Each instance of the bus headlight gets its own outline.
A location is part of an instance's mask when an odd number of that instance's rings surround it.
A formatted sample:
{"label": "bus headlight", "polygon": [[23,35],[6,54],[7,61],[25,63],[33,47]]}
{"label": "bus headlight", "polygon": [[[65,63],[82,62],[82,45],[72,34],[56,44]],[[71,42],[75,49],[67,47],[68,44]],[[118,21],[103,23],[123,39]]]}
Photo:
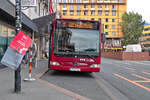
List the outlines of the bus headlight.
{"label": "bus headlight", "polygon": [[61,65],[57,62],[52,62],[51,60],[50,65],[54,65],[58,66]]}
{"label": "bus headlight", "polygon": [[94,64],[89,67],[93,68],[100,68],[100,64]]}

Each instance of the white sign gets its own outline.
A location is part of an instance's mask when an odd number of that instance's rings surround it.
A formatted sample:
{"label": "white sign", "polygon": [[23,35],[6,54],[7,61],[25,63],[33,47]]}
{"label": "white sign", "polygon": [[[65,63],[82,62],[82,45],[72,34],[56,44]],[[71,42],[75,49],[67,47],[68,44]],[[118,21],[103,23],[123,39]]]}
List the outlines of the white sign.
{"label": "white sign", "polygon": [[33,7],[37,6],[37,0],[21,0],[22,2],[21,6],[22,4],[22,7]]}

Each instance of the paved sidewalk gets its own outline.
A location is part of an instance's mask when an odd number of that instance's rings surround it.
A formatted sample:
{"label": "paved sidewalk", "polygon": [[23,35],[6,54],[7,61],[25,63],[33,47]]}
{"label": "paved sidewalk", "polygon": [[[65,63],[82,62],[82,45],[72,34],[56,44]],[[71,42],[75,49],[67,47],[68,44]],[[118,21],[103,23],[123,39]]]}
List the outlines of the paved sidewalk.
{"label": "paved sidewalk", "polygon": [[[48,86],[44,84],[37,80],[33,82],[26,82],[22,81],[22,92],[23,93],[19,94],[14,93],[14,71],[8,68],[5,68],[0,70],[0,100],[76,100],[70,96],[66,95],[62,93],[61,93],[54,88]],[[33,72],[34,76],[32,77],[34,77],[42,72],[46,71],[47,67],[47,61],[45,60],[41,60],[37,62],[38,67],[37,68],[33,68]],[[21,74],[22,76],[22,80],[28,77],[28,68],[27,68],[24,66],[22,66]]]}

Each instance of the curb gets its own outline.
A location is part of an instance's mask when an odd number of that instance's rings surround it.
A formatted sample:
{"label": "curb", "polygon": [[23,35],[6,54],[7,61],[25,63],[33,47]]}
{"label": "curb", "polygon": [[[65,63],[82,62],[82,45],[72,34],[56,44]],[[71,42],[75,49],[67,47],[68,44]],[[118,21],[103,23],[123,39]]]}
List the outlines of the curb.
{"label": "curb", "polygon": [[49,70],[44,71],[46,72],[42,72],[34,77],[36,77],[36,78],[39,82],[44,84],[55,89],[60,92],[64,94],[74,98],[74,99],[81,100],[92,100],[92,99],[82,96],[76,93],[61,87],[51,83],[43,80],[41,79],[39,79],[49,71]]}

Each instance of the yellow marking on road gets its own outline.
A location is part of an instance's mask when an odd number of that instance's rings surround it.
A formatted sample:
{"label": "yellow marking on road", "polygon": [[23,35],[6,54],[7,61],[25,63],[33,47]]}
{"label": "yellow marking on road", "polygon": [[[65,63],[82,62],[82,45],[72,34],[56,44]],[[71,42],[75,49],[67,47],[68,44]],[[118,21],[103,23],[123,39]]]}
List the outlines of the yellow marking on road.
{"label": "yellow marking on road", "polygon": [[139,78],[143,79],[147,81],[150,81],[150,79],[144,77],[136,74],[131,74],[131,75],[136,77]]}
{"label": "yellow marking on road", "polygon": [[145,74],[150,75],[150,73],[148,72],[141,72]]}
{"label": "yellow marking on road", "polygon": [[150,81],[135,81],[133,82],[142,83],[150,83]]}
{"label": "yellow marking on road", "polygon": [[137,69],[126,67],[124,68],[130,70],[135,71]]}
{"label": "yellow marking on road", "polygon": [[111,97],[112,100],[118,100],[112,93],[104,84],[94,77],[93,77],[97,83],[100,87],[101,88],[102,88],[109,97]]}
{"label": "yellow marking on road", "polygon": [[[129,82],[133,84],[146,90],[150,92],[150,88],[144,86],[135,81],[133,81],[129,79],[118,74],[113,74],[116,76]],[[133,75],[137,77],[144,78],[144,77],[134,74]],[[147,78],[146,77],[146,79],[147,79]],[[147,80],[147,82],[148,82],[148,81]]]}

